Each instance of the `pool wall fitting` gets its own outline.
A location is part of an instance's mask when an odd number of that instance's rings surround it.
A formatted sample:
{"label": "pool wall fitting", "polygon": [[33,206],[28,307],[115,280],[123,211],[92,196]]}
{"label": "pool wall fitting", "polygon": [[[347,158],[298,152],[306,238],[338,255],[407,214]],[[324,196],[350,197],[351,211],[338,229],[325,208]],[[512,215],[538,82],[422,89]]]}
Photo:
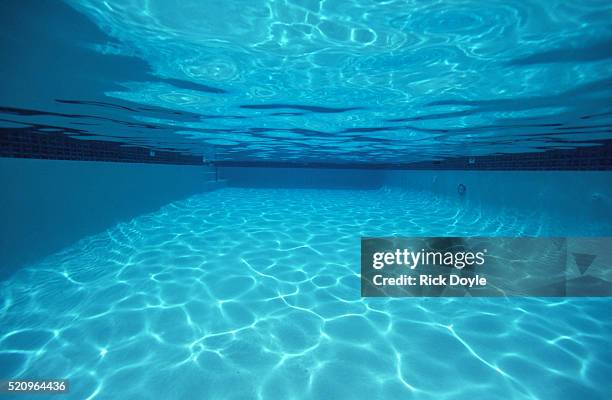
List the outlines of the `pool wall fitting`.
{"label": "pool wall fitting", "polygon": [[117,223],[153,211],[170,202],[201,192],[215,188],[217,184],[208,180],[214,180],[214,170],[210,167],[198,166],[70,161],[0,158],[0,279],[4,279],[17,268],[54,252],[88,235],[97,233]]}

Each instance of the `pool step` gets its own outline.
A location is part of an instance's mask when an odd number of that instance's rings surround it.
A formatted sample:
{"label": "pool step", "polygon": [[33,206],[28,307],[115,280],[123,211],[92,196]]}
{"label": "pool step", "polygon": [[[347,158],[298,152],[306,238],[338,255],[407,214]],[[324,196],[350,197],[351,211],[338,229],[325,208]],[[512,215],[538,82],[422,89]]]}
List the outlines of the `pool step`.
{"label": "pool step", "polygon": [[226,186],[227,180],[223,179],[219,179],[218,171],[214,168],[210,169],[206,169],[203,173],[205,182],[205,186],[206,190],[213,190],[221,188]]}

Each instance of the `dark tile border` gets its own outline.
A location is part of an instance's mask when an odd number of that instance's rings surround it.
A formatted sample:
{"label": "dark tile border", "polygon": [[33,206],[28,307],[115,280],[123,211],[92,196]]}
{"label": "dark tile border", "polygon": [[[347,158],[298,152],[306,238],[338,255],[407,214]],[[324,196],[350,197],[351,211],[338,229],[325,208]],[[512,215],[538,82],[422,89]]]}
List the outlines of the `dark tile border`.
{"label": "dark tile border", "polygon": [[[443,160],[411,163],[354,164],[345,163],[241,161],[217,161],[213,163],[218,166],[235,167],[305,168],[364,169],[436,170],[612,170],[612,139],[601,143],[595,143],[590,147],[550,150],[538,153],[503,154],[486,156],[448,158]],[[189,155],[171,151],[100,140],[81,140],[59,132],[40,133],[25,129],[0,129],[0,157],[48,159],[93,161],[170,164],[202,165],[204,160],[199,156]]]}
{"label": "dark tile border", "polygon": [[148,148],[149,147],[127,145],[123,143],[97,140],[85,140],[77,139],[65,134],[56,132],[42,133],[33,132],[23,129],[0,129],[0,157],[46,159],[117,162],[167,164],[202,165],[203,161],[201,157],[164,150]]}
{"label": "dark tile border", "polygon": [[487,156],[463,157],[450,158],[442,160],[410,163],[353,164],[313,163],[264,162],[254,161],[215,161],[216,166],[238,167],[326,168],[345,169],[377,169],[410,170],[494,170],[502,171],[509,170],[522,170],[526,171],[537,170],[590,170],[595,171],[612,170],[612,140],[588,147],[572,149],[562,149],[550,150],[538,153],[503,154]]}

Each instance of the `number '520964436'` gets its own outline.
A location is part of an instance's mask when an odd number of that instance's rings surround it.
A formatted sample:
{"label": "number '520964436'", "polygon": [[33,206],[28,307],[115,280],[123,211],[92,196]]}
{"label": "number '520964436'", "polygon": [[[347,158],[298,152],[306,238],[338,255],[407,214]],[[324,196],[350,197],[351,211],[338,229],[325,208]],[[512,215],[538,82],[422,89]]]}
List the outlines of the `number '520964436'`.
{"label": "number '520964436'", "polygon": [[68,391],[68,380],[9,380],[7,381],[0,382],[0,392],[57,392],[64,393]]}

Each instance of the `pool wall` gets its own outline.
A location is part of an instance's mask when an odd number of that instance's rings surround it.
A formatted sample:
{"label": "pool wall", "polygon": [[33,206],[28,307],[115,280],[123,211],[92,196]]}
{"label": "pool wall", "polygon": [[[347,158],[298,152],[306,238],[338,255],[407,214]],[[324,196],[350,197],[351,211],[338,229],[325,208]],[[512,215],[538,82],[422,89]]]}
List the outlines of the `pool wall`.
{"label": "pool wall", "polygon": [[157,209],[170,202],[184,198],[192,194],[215,188],[216,183],[206,183],[215,177],[212,167],[198,166],[99,162],[0,158],[0,180],[2,187],[0,194],[0,279],[4,278],[17,268],[54,252],[88,235],[97,233],[117,223]]}
{"label": "pool wall", "polygon": [[380,170],[345,169],[299,168],[223,167],[219,167],[219,177],[227,180],[228,185],[236,187],[313,188],[338,189],[377,189],[382,186],[385,176]]}
{"label": "pool wall", "polygon": [[[558,220],[561,225],[576,232],[585,232],[587,225],[592,232],[609,232],[612,228],[612,174],[608,171],[463,171],[441,170],[382,170],[291,168],[259,168],[219,167],[219,176],[227,180],[229,186],[244,187],[294,187],[377,189],[383,187],[432,192],[442,197],[459,201],[469,207],[484,209],[510,209],[537,219],[541,214]],[[465,194],[460,196],[457,189],[460,184],[465,185]]]}
{"label": "pool wall", "polygon": [[[441,196],[459,199],[474,207],[493,207],[519,210],[532,214],[545,214],[564,221],[567,225],[600,225],[610,231],[612,218],[612,173],[604,171],[386,171],[384,181],[385,186],[416,190],[424,190],[433,192]],[[465,192],[462,197],[457,190],[460,184],[464,185]]]}
{"label": "pool wall", "polygon": [[[612,230],[612,186],[609,172],[585,171],[576,172],[572,171],[408,171],[343,169],[219,167],[217,176],[214,167],[201,166],[0,158],[0,180],[2,187],[0,194],[0,280],[16,269],[52,253],[88,235],[97,233],[115,224],[155,210],[167,203],[222,186],[226,179],[229,186],[242,187],[368,189],[379,189],[383,187],[433,192],[440,196],[460,201],[470,207],[488,207],[518,210],[536,218],[540,215],[552,215],[566,226],[595,227],[594,232],[608,232]],[[463,184],[467,190],[461,197],[457,190],[459,184]]]}

